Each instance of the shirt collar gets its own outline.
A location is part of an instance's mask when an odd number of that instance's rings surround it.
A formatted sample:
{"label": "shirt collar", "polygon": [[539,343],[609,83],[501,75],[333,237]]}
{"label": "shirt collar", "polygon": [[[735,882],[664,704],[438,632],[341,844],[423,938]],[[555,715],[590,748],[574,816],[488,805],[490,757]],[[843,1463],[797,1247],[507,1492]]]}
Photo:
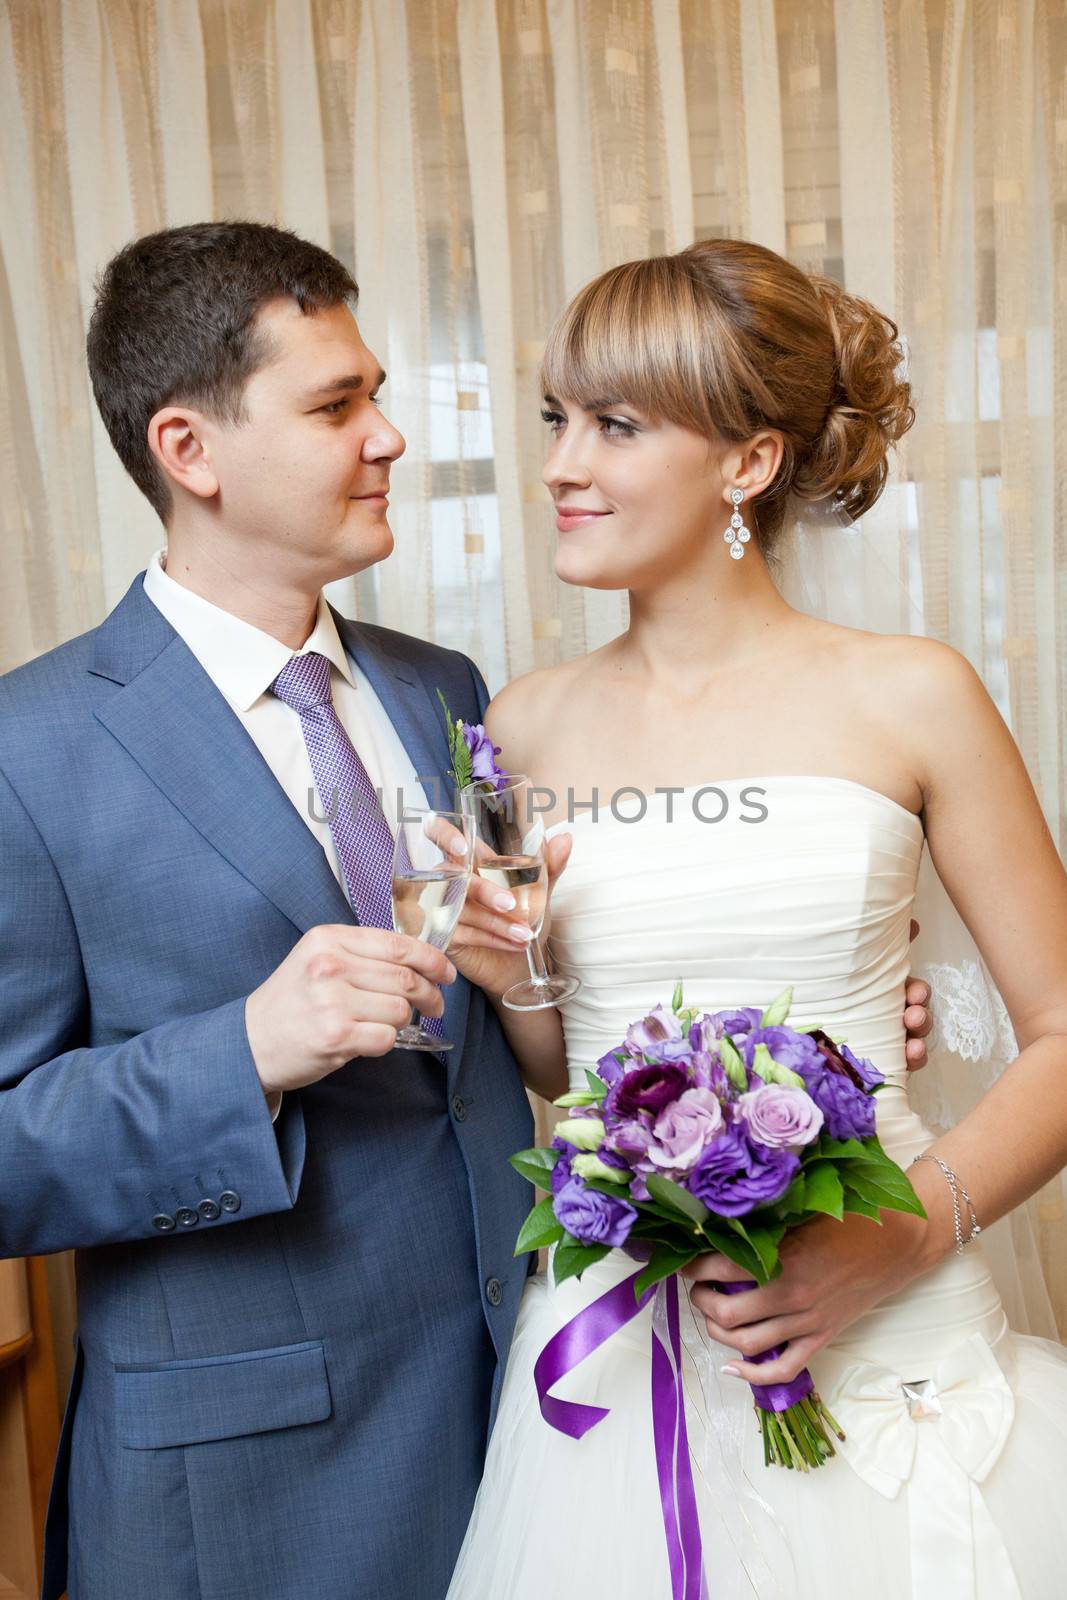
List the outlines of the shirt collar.
{"label": "shirt collar", "polygon": [[163,568],[164,551],[159,551],[148,564],[144,579],[144,592],[180,636],[230,704],[239,711],[247,711],[263,695],[294,654],[321,653],[354,688],[355,677],[325,597],[320,592],[314,628],[300,651],[294,651],[277,639],[177,583]]}

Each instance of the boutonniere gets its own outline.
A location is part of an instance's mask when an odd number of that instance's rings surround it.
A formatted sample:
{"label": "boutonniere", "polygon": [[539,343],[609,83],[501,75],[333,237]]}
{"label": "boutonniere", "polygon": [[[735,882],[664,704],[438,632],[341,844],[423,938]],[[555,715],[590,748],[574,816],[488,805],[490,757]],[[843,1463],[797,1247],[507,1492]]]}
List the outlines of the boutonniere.
{"label": "boutonniere", "polygon": [[470,785],[478,785],[485,792],[499,792],[508,781],[509,775],[494,759],[501,753],[500,747],[494,746],[483,725],[464,723],[462,719],[453,717],[439,688],[437,694],[444,713],[452,772],[457,794]]}

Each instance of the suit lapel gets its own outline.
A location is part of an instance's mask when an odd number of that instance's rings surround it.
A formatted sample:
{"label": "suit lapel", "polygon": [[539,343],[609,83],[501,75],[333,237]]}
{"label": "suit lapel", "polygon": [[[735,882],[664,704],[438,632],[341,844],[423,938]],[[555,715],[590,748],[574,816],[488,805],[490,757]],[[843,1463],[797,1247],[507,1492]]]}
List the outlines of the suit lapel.
{"label": "suit lapel", "polygon": [[192,826],[303,932],[320,923],[353,923],[354,916],[319,844],[290,802],[251,738],[194,656],[145,595],[140,576],[98,632],[90,673],[122,686],[98,700],[95,715]]}

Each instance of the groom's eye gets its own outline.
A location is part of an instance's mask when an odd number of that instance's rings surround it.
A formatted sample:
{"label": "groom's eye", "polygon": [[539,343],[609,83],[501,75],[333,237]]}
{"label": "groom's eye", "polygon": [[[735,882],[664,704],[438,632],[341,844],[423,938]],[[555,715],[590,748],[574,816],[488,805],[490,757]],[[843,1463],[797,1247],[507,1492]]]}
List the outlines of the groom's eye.
{"label": "groom's eye", "polygon": [[347,406],[349,402],[347,397],[341,399],[327,404],[319,408],[320,411],[328,415],[339,415]]}

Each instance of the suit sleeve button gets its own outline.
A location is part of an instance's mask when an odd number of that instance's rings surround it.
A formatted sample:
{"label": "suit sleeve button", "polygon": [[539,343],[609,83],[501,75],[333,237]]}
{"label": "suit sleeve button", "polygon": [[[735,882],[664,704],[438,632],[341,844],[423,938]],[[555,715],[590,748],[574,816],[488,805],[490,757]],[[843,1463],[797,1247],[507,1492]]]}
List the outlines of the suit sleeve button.
{"label": "suit sleeve button", "polygon": [[220,1206],[213,1200],[209,1198],[204,1198],[199,1203],[197,1209],[201,1218],[208,1221],[216,1220],[220,1214]]}
{"label": "suit sleeve button", "polygon": [[166,1232],[173,1231],[176,1225],[175,1218],[169,1214],[163,1213],[159,1213],[153,1217],[152,1222],[154,1227],[161,1232]]}
{"label": "suit sleeve button", "polygon": [[240,1210],[241,1202],[238,1192],[228,1189],[220,1193],[218,1203],[222,1210],[229,1213],[235,1213]]}
{"label": "suit sleeve button", "polygon": [[199,1220],[199,1216],[198,1211],[188,1207],[181,1207],[177,1209],[175,1214],[177,1223],[184,1228],[190,1228],[198,1224]]}
{"label": "suit sleeve button", "polygon": [[486,1298],[491,1306],[496,1307],[502,1303],[503,1295],[503,1289],[499,1280],[492,1276],[486,1283]]}
{"label": "suit sleeve button", "polygon": [[451,1107],[453,1117],[456,1122],[463,1122],[466,1118],[468,1114],[466,1103],[459,1094],[455,1094],[452,1098]]}

